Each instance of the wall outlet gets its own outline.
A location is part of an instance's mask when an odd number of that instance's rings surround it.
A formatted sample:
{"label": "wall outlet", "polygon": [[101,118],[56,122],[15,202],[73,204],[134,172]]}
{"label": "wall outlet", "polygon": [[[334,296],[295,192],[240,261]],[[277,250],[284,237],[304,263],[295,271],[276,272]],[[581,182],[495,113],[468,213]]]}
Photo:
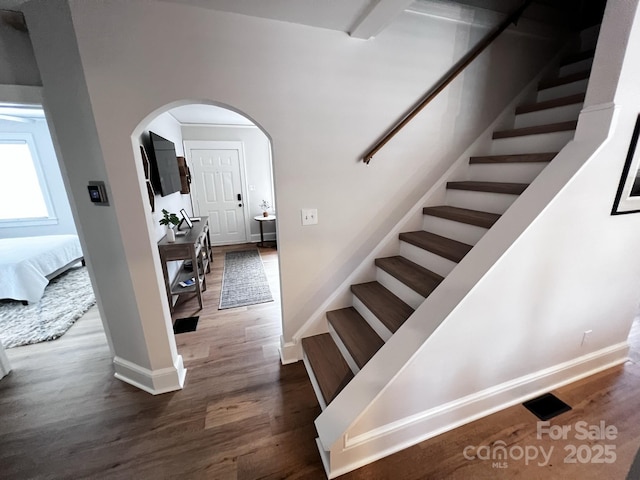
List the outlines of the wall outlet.
{"label": "wall outlet", "polygon": [[318,216],[317,209],[301,209],[301,214],[302,226],[310,225],[314,225],[318,223]]}
{"label": "wall outlet", "polygon": [[584,331],[582,339],[581,346],[585,346],[588,345],[590,339],[591,333],[592,335],[593,330],[589,329],[591,330]]}

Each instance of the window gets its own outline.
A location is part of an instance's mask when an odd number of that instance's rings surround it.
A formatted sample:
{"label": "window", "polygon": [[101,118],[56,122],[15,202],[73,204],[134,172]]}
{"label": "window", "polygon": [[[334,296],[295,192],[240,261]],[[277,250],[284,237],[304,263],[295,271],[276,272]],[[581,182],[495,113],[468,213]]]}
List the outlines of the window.
{"label": "window", "polygon": [[57,223],[52,205],[40,163],[37,156],[33,138],[30,134],[22,133],[0,133],[0,226],[32,225]]}

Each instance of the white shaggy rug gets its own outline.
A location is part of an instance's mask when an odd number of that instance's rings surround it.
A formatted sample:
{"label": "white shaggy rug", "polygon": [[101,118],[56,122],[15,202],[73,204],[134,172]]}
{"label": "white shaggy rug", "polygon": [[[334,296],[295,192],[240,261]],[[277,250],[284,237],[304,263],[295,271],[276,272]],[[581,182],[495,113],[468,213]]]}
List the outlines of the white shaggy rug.
{"label": "white shaggy rug", "polygon": [[0,300],[0,340],[5,348],[9,348],[52,340],[61,337],[96,301],[86,267],[75,267],[52,280],[47,286],[43,296],[37,304],[24,305],[20,302],[11,300]]}

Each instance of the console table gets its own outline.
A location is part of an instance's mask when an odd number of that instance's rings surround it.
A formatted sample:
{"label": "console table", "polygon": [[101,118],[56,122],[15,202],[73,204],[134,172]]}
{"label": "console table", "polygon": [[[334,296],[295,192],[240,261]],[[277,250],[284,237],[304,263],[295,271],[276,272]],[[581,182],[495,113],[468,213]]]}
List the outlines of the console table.
{"label": "console table", "polygon": [[[210,273],[210,263],[212,256],[209,232],[209,217],[196,217],[193,222],[193,228],[181,230],[177,236],[175,242],[168,242],[166,235],[158,243],[159,253],[162,266],[167,295],[171,312],[174,310],[172,296],[189,293],[197,295],[201,310],[203,305],[202,298],[202,292],[206,290],[206,282],[205,273]],[[188,270],[183,262],[175,278],[171,281],[168,274],[167,262],[191,260],[192,269]],[[195,282],[192,286],[182,287],[180,282],[195,278]]]}

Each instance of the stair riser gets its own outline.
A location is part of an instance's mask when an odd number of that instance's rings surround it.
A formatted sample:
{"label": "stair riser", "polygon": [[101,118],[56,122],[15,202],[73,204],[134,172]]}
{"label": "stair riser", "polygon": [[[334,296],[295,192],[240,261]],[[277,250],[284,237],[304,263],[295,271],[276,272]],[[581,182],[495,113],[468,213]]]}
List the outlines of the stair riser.
{"label": "stair riser", "polygon": [[514,128],[519,128],[543,125],[568,121],[576,121],[583,106],[582,102],[577,104],[574,104],[553,108],[517,115],[514,124]]}
{"label": "stair riser", "polygon": [[531,135],[493,140],[491,144],[491,155],[505,155],[515,153],[541,153],[561,150],[573,138],[575,131],[563,131],[543,134]]}
{"label": "stair riser", "polygon": [[593,64],[593,58],[586,59],[576,62],[560,67],[558,76],[562,77],[581,72],[588,70],[590,70]]}
{"label": "stair riser", "polygon": [[360,370],[358,366],[340,337],[329,321],[328,326],[329,333],[349,367],[354,374],[357,374]]}
{"label": "stair riser", "polygon": [[365,306],[363,302],[354,295],[352,295],[352,305],[358,312],[361,315],[384,342],[388,341],[391,337],[392,333],[370,310]]}
{"label": "stair riser", "polygon": [[487,231],[487,229],[473,225],[468,224],[429,215],[425,215],[423,222],[423,230],[427,231],[471,245],[475,245],[479,240]]}
{"label": "stair riser", "polygon": [[538,91],[536,102],[541,102],[586,92],[587,89],[588,79],[582,80]]}
{"label": "stair riser", "polygon": [[511,164],[487,164],[483,165],[477,164],[473,164],[469,166],[469,180],[477,181],[498,182],[523,183],[530,184],[548,164],[546,163],[513,163]]}
{"label": "stair riser", "polygon": [[416,292],[408,286],[379,267],[376,268],[376,280],[395,295],[409,305],[415,310],[422,304],[425,299],[426,298]]}
{"label": "stair riser", "polygon": [[417,264],[422,266],[435,273],[444,277],[450,273],[457,264],[456,263],[431,252],[415,246],[402,240],[400,243],[400,255]]}
{"label": "stair riser", "polygon": [[325,410],[327,406],[321,393],[321,391],[312,368],[311,367],[308,359],[305,353],[303,351],[303,363],[304,365],[312,385],[315,394],[319,404],[322,410]]}
{"label": "stair riser", "polygon": [[517,198],[519,195],[500,194],[494,193],[456,190],[448,189],[446,195],[446,204],[452,206],[463,208],[474,209],[492,213],[503,214]]}

